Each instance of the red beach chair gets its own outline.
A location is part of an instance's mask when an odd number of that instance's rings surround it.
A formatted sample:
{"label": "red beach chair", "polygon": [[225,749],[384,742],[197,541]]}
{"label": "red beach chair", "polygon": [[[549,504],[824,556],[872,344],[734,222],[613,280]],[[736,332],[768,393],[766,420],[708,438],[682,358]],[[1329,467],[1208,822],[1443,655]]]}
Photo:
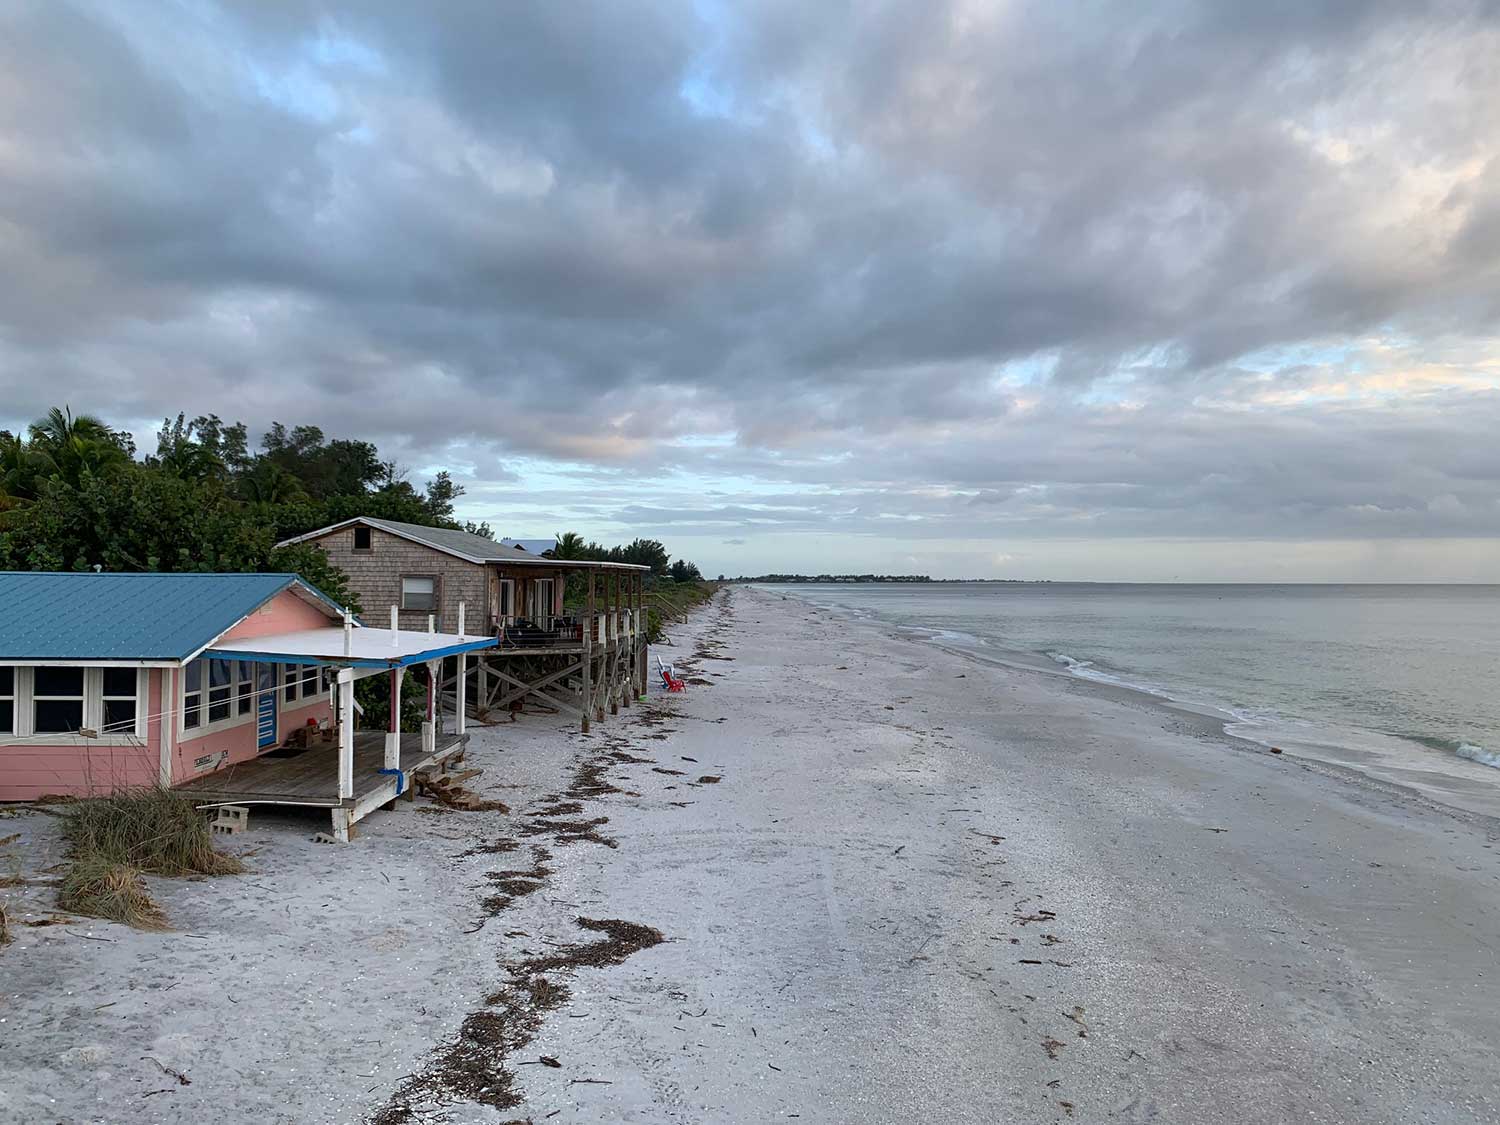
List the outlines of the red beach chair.
{"label": "red beach chair", "polygon": [[685,692],[685,682],[674,675],[670,669],[662,663],[658,656],[657,661],[659,670],[664,684],[670,692]]}

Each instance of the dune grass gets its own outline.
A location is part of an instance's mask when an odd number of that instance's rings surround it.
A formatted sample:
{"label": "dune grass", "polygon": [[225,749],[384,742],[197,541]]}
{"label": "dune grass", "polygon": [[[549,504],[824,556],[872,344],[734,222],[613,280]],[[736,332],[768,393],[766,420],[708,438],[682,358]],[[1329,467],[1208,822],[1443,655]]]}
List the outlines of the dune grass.
{"label": "dune grass", "polygon": [[165,914],[151,897],[142,876],[227,875],[244,871],[241,861],[216,849],[204,817],[190,801],[164,788],[143,788],[77,802],[66,812],[63,831],[70,844],[69,865],[59,895],[59,905],[69,911],[149,929],[166,928]]}
{"label": "dune grass", "polygon": [[91,857],[72,862],[62,884],[58,899],[60,907],[73,913],[120,922],[140,929],[157,930],[167,929],[166,916],[159,904],[151,897],[140,869]]}
{"label": "dune grass", "polygon": [[647,594],[646,639],[649,644],[659,644],[665,636],[665,627],[668,622],[685,621],[689,612],[710,599],[721,587],[719,583],[704,581],[674,583],[669,581],[661,581]]}

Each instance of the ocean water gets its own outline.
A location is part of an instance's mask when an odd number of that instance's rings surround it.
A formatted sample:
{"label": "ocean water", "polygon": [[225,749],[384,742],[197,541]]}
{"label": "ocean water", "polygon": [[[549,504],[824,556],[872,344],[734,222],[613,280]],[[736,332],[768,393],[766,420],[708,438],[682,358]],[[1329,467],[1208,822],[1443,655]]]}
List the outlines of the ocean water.
{"label": "ocean water", "polygon": [[871,617],[929,641],[1005,662],[1017,662],[1135,688],[1223,717],[1233,734],[1359,767],[1395,780],[1454,791],[1500,785],[1500,586],[1326,585],[1160,585],[1049,583],[775,585],[766,588]]}

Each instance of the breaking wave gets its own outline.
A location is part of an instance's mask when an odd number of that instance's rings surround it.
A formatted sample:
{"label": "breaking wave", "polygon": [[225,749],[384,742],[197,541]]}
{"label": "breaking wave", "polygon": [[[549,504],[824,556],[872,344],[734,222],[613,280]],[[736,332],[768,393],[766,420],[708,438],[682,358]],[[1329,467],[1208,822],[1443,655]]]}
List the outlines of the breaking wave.
{"label": "breaking wave", "polygon": [[1162,685],[1139,679],[1130,678],[1100,669],[1094,661],[1075,658],[1069,654],[1058,652],[1048,652],[1047,656],[1056,663],[1062,665],[1070,673],[1084,679],[1120,687],[1174,701],[1182,701]]}
{"label": "breaking wave", "polygon": [[1482,747],[1466,742],[1458,743],[1455,753],[1461,757],[1491,767],[1500,768],[1500,753],[1489,751]]}

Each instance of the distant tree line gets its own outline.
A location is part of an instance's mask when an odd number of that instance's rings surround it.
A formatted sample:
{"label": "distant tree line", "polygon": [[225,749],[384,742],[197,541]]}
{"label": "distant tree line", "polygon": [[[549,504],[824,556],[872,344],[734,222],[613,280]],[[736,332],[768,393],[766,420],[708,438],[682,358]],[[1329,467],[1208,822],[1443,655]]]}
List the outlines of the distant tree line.
{"label": "distant tree line", "polygon": [[[277,542],[357,515],[468,531],[493,538],[489,525],[457,521],[453,508],[464,491],[445,470],[416,488],[393,461],[383,460],[373,442],[328,437],[317,426],[273,424],[253,451],[245,423],[226,424],[215,414],[164,419],[154,453],[139,458],[131,435],[93,416],[55,408],[21,434],[0,430],[0,570],[296,571],[335,598],[359,609],[344,577],[315,546],[276,547]],[[625,547],[603,548],[570,533],[563,557],[639,561],[664,577],[698,569],[682,560],[671,562],[660,542],[639,539]]]}
{"label": "distant tree line", "polygon": [[672,560],[661,541],[651,539],[637,539],[624,546],[605,547],[596,542],[587,542],[576,532],[566,532],[557,534],[555,547],[548,553],[556,559],[602,561],[647,566],[656,578],[684,582],[702,581],[702,576],[696,564],[684,559]]}

